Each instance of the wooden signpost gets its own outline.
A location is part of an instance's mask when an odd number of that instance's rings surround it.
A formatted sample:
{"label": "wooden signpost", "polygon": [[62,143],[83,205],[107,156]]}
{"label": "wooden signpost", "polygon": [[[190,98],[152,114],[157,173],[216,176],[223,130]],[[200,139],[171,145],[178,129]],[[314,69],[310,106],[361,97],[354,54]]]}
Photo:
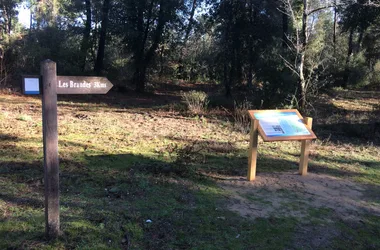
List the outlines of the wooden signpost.
{"label": "wooden signpost", "polygon": [[316,138],[316,136],[312,130],[312,118],[308,117],[303,118],[296,109],[291,109],[287,110],[248,110],[251,119],[250,142],[248,160],[248,170],[247,179],[250,181],[254,180],[256,176],[256,170],[258,147],[258,135],[260,135],[265,142],[282,141],[301,141],[301,154],[299,166],[299,173],[302,175],[306,175],[307,171],[309,151],[311,140]]}
{"label": "wooden signpost", "polygon": [[[42,93],[42,108],[43,130],[44,166],[45,200],[45,213],[46,235],[50,238],[54,238],[58,237],[60,233],[59,190],[59,171],[58,148],[57,117],[57,94],[105,94],[114,86],[105,77],[59,76],[56,75],[56,63],[50,60],[46,60],[41,63],[41,76],[24,76],[22,87],[24,94],[38,94]],[[42,80],[42,85],[40,82],[40,77]]]}
{"label": "wooden signpost", "polygon": [[58,236],[60,232],[59,203],[59,171],[58,148],[57,116],[57,114],[56,72],[56,63],[49,60],[41,62],[42,88],[43,93],[42,96],[42,109],[43,131],[44,166],[45,201],[45,223],[46,233],[49,238],[54,238]]}

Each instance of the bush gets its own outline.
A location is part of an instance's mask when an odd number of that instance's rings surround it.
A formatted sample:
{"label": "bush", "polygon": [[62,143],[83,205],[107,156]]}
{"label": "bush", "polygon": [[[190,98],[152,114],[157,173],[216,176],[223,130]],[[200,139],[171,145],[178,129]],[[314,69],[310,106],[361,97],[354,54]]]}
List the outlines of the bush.
{"label": "bush", "polygon": [[248,110],[252,108],[252,104],[247,100],[245,100],[240,103],[236,102],[234,102],[234,110],[233,114],[234,122],[234,128],[243,133],[248,133],[250,130],[250,118],[248,112]]}
{"label": "bush", "polygon": [[197,91],[193,90],[188,92],[182,93],[182,98],[185,102],[188,108],[191,112],[196,114],[205,111],[209,102],[208,96],[205,92],[201,91]]}
{"label": "bush", "polygon": [[380,60],[378,60],[375,64],[373,68],[373,72],[371,74],[371,85],[380,85]]}

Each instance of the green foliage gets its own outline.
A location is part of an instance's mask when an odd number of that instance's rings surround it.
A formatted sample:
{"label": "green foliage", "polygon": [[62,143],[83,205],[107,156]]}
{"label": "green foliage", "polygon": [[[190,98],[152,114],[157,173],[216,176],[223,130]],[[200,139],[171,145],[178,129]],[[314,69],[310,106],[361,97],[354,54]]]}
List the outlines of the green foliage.
{"label": "green foliage", "polygon": [[369,75],[369,71],[366,65],[366,61],[365,57],[363,53],[359,53],[359,54],[354,55],[349,65],[350,74],[349,77],[349,85],[358,87],[362,87],[367,85],[371,82],[368,81],[370,80]]}
{"label": "green foliage", "polygon": [[378,60],[375,64],[373,68],[373,72],[371,74],[371,84],[375,85],[376,86],[380,86],[380,60]]}
{"label": "green foliage", "polygon": [[205,111],[209,103],[208,96],[205,92],[192,90],[193,91],[185,92],[181,93],[182,99],[186,104],[190,112],[197,114],[201,113]]}

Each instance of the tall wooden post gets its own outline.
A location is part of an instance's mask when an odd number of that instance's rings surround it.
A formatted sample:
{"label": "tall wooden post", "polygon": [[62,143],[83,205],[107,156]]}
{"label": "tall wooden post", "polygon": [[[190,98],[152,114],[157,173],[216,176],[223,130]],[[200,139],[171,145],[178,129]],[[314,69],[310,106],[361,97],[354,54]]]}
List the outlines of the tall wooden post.
{"label": "tall wooden post", "polygon": [[[302,140],[301,145],[301,152],[299,166],[299,174],[304,175],[308,174],[307,173],[308,167],[308,161],[310,148],[311,140]],[[312,129],[312,121],[313,119],[309,117],[304,117],[304,122],[307,128]]]}
{"label": "tall wooden post", "polygon": [[251,119],[250,141],[249,149],[248,154],[249,152],[248,159],[248,170],[247,177],[248,181],[251,181],[255,179],[256,175],[257,154],[258,148],[257,150],[258,144],[258,130],[259,120],[253,119]]}
{"label": "tall wooden post", "polygon": [[59,202],[59,172],[58,149],[57,117],[57,94],[56,90],[57,84],[56,63],[50,60],[46,60],[41,63],[42,87],[42,106],[43,128],[44,163],[45,202],[45,212],[46,234],[48,238],[56,238],[60,233]]}

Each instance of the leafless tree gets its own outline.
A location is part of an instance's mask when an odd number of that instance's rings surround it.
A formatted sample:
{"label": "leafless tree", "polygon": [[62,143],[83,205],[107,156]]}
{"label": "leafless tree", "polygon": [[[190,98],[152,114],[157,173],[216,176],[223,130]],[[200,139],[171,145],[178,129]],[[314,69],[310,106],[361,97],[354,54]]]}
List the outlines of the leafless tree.
{"label": "leafless tree", "polygon": [[298,77],[298,90],[299,88],[298,105],[301,110],[305,109],[307,102],[307,93],[311,86],[312,81],[315,77],[316,70],[326,61],[322,58],[313,61],[308,64],[308,68],[306,69],[307,49],[311,32],[313,25],[313,20],[311,19],[316,13],[342,4],[337,1],[324,1],[322,6],[317,6],[313,0],[303,0],[302,11],[301,16],[297,15],[295,8],[295,1],[291,0],[283,0],[284,14],[288,15],[289,20],[292,22],[294,29],[293,35],[287,36],[288,41],[286,43],[288,47],[294,54],[294,61],[291,61],[280,55],[286,66]]}

